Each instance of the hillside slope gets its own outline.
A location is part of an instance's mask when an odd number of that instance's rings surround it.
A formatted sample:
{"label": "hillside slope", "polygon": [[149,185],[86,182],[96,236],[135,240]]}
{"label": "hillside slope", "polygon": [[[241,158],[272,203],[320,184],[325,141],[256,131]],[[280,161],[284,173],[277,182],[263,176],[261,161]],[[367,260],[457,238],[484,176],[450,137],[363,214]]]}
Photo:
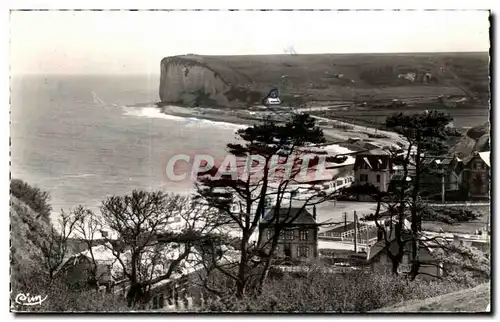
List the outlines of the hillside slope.
{"label": "hillside slope", "polygon": [[38,218],[38,213],[34,212],[31,208],[14,196],[11,195],[10,221],[11,261],[11,281],[14,282],[22,275],[28,275],[34,272],[39,272],[43,264],[43,255],[38,245],[44,240],[49,233],[51,228],[49,223]]}
{"label": "hillside slope", "polygon": [[431,298],[420,300],[414,300],[400,303],[393,306],[379,309],[374,312],[399,312],[412,313],[417,312],[421,313],[426,312],[430,312],[434,313],[441,312],[485,312],[487,307],[490,303],[491,299],[491,295],[490,284],[482,284],[474,288],[451,293]]}
{"label": "hillside slope", "polygon": [[453,145],[449,152],[450,154],[454,154],[461,158],[468,156],[474,151],[481,152],[490,151],[490,124],[488,121],[487,123],[471,128],[461,137]]}
{"label": "hillside slope", "polygon": [[387,100],[398,98],[410,98],[448,96],[465,96],[486,103],[489,97],[489,57],[486,53],[436,53],[414,54],[336,54],[290,55],[228,56],[211,56],[189,55],[166,57],[161,61],[160,96],[162,104],[175,103],[193,106],[217,105],[221,106],[242,107],[258,103],[274,85],[280,88],[283,101],[290,105],[300,105],[310,101],[331,102],[346,101]]}

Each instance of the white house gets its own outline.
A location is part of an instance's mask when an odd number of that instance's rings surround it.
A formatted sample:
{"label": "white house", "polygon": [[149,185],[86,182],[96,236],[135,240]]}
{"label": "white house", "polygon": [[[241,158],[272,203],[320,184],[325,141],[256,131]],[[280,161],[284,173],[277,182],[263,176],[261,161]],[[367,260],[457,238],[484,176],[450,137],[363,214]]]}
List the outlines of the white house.
{"label": "white house", "polygon": [[355,184],[360,185],[367,184],[371,184],[378,188],[381,191],[387,191],[391,180],[393,163],[390,152],[385,151],[378,149],[362,153],[357,155],[354,166],[355,180]]}

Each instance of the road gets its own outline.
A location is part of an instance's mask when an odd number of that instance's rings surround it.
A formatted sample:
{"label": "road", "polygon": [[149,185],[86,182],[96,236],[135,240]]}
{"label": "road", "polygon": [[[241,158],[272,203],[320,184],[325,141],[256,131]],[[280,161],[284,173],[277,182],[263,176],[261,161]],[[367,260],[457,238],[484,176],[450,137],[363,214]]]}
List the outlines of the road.
{"label": "road", "polygon": [[487,202],[471,202],[455,203],[449,202],[451,203],[430,203],[426,204],[429,206],[436,207],[458,207],[465,206],[463,207],[484,206],[491,206],[491,203]]}
{"label": "road", "polygon": [[393,143],[397,143],[401,144],[406,147],[407,141],[397,133],[389,131],[381,130],[372,127],[362,126],[350,123],[317,116],[311,116],[319,120],[334,122],[339,125],[348,126],[352,128],[347,131],[343,130],[339,133],[339,130],[329,129],[322,128],[325,134],[329,134],[335,137],[339,137],[341,134],[347,138],[352,137],[354,133],[358,132],[362,134],[365,133],[373,133],[382,134],[388,137],[385,139],[377,139],[384,142],[389,141]]}
{"label": "road", "polygon": [[[340,223],[344,221],[343,213],[347,212],[347,221],[351,222],[353,219],[354,211],[356,211],[359,219],[360,218],[365,215],[375,212],[376,208],[376,202],[361,202],[339,201],[335,203],[329,201],[316,205],[317,221],[318,223],[333,222],[338,222]],[[312,212],[312,209],[309,210]]]}

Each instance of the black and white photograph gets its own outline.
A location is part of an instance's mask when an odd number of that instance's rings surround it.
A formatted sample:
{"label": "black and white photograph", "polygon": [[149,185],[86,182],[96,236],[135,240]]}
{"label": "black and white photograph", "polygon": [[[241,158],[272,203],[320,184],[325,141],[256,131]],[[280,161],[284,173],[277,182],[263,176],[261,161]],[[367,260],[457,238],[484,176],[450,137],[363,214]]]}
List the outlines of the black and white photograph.
{"label": "black and white photograph", "polygon": [[379,314],[402,313],[487,313],[492,311],[491,198],[491,45],[492,11],[486,10],[82,10],[9,10],[10,175],[9,214],[10,313],[146,313],[161,314],[278,313]]}

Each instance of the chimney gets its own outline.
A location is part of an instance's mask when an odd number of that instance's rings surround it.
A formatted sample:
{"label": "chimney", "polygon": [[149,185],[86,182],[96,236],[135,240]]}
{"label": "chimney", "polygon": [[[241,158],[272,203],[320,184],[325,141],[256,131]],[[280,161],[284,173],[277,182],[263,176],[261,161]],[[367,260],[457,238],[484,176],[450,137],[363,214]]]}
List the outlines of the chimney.
{"label": "chimney", "polygon": [[314,204],[313,209],[313,218],[316,222],[317,215],[316,217],[316,207]]}

